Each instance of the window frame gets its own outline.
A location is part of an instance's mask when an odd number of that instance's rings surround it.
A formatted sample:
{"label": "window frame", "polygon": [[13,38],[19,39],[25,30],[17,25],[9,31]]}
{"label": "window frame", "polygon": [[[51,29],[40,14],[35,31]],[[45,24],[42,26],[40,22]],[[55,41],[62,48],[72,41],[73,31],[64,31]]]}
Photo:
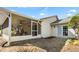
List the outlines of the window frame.
{"label": "window frame", "polygon": [[[30,26],[32,26],[32,36],[37,36],[38,35],[38,23],[34,21],[32,21],[32,25]],[[37,29],[34,29],[33,26],[34,28],[33,24],[34,22],[37,26],[36,25]],[[37,34],[34,35],[34,32],[36,32]]]}
{"label": "window frame", "polygon": [[68,36],[68,26],[63,26],[63,36]]}

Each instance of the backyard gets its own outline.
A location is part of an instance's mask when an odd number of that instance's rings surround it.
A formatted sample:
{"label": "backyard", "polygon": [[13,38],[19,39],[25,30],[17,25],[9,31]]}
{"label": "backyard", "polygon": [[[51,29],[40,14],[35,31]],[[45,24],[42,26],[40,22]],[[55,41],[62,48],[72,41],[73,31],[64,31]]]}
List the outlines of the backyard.
{"label": "backyard", "polygon": [[[78,52],[79,50],[79,40],[75,39],[71,39],[57,38],[43,38],[39,39],[34,39],[26,40],[22,41],[12,42],[10,46],[0,47],[0,52]],[[0,44],[2,44],[4,41],[3,42],[1,36],[0,38]],[[0,46],[1,46],[2,45],[0,45]]]}

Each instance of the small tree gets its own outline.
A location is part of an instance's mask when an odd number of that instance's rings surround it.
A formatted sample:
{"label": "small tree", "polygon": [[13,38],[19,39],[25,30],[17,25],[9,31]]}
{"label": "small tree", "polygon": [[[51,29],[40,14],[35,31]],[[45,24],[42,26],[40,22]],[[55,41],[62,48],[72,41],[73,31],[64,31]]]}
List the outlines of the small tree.
{"label": "small tree", "polygon": [[76,34],[76,36],[75,36],[77,40],[79,37],[79,14],[78,14],[74,16],[73,16],[70,21],[69,23],[69,27],[73,28]]}

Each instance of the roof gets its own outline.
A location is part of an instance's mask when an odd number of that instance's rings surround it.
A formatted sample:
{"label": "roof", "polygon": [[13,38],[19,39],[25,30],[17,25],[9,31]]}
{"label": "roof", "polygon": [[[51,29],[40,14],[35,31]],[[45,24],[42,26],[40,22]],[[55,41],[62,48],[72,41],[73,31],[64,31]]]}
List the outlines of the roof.
{"label": "roof", "polygon": [[57,20],[54,22],[52,23],[57,23],[61,21],[62,20]]}
{"label": "roof", "polygon": [[14,14],[27,18],[31,19],[32,20],[40,20],[29,16],[27,16],[23,14],[12,11],[5,8],[0,7],[0,10],[3,10],[11,13]]}
{"label": "roof", "polygon": [[56,17],[57,19],[58,21],[58,19],[57,15],[53,15],[55,16],[50,16],[39,19],[42,20],[47,19],[52,17]]}
{"label": "roof", "polygon": [[51,25],[57,25],[62,24],[66,24],[70,21],[72,17],[67,17],[67,18],[57,21],[51,23]]}
{"label": "roof", "polygon": [[59,22],[59,24],[64,23],[68,23],[71,19],[71,17],[68,17],[64,19]]}

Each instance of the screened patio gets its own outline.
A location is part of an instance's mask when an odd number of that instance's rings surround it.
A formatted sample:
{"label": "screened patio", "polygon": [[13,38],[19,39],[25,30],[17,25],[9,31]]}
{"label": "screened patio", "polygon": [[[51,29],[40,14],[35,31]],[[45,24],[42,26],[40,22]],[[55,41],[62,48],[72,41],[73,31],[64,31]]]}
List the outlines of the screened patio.
{"label": "screened patio", "polygon": [[[25,40],[28,39],[41,38],[41,21],[30,18],[20,14],[13,12],[7,12],[7,15],[4,11],[4,15],[3,13],[0,14],[2,18],[3,17],[3,21],[4,20],[2,24],[1,23],[1,28],[2,30],[1,29],[2,35],[9,43],[15,41]],[[1,17],[0,19],[2,20],[2,19]],[[2,11],[3,11],[3,10],[2,9]],[[2,16],[2,15],[3,15],[3,16]]]}

